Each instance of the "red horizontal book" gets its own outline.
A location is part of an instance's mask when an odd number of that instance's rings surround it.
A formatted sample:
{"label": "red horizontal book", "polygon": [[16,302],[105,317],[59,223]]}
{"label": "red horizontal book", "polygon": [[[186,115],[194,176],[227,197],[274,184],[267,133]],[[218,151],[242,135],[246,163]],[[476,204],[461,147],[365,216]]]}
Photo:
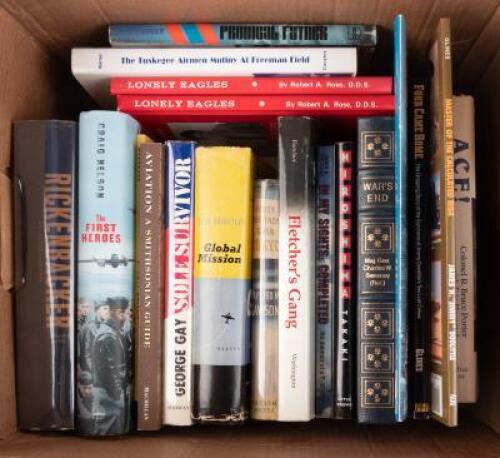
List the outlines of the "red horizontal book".
{"label": "red horizontal book", "polygon": [[391,94],[393,89],[393,81],[391,77],[264,77],[251,77],[184,77],[160,78],[156,77],[138,78],[128,78],[120,77],[111,79],[111,91],[112,95],[125,94],[148,95],[206,95],[229,94],[242,95],[279,94],[283,95],[298,94],[355,94],[359,95],[376,94]]}
{"label": "red horizontal book", "polygon": [[202,96],[159,96],[117,95],[117,110],[136,116],[158,116],[170,119],[188,117],[193,121],[199,116],[203,118],[218,117],[239,117],[284,116],[288,115],[297,116],[323,116],[348,115],[357,116],[369,114],[377,115],[393,113],[394,107],[394,97],[390,95],[365,95],[361,96],[347,95],[274,95],[260,96],[256,95]]}

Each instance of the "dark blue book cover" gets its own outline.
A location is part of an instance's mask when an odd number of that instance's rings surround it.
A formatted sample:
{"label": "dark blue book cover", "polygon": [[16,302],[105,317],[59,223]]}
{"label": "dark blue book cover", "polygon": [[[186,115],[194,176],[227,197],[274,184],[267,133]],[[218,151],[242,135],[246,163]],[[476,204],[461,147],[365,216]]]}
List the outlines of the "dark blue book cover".
{"label": "dark blue book cover", "polygon": [[358,241],[357,245],[358,277],[357,287],[358,301],[358,419],[359,423],[393,423],[397,421],[396,396],[397,385],[396,380],[397,305],[396,300],[396,257],[398,241],[396,231],[396,204],[394,126],[394,117],[373,117],[358,119],[358,154],[357,195]]}
{"label": "dark blue book cover", "polygon": [[334,146],[320,146],[317,152],[316,163],[316,360],[316,417],[323,418],[332,418],[334,403],[333,378],[333,358],[334,352],[333,329],[333,308],[335,297],[335,206],[336,183],[335,176],[335,151]]}
{"label": "dark blue book cover", "polygon": [[77,151],[76,146],[77,123],[73,121],[48,120],[44,121],[18,121],[14,125],[14,197],[16,305],[15,323],[16,327],[16,375],[18,427],[22,430],[37,431],[55,431],[74,429],[75,350],[75,318],[74,314],[75,270],[74,263],[76,202],[75,189]]}

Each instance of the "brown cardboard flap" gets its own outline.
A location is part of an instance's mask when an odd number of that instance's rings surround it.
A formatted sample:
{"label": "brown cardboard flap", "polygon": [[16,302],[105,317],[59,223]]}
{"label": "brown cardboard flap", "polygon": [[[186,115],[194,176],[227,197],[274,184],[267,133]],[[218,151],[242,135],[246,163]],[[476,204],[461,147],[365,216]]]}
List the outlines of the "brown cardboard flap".
{"label": "brown cardboard flap", "polygon": [[460,82],[460,86],[466,90],[470,88],[481,79],[481,75],[485,74],[488,67],[494,59],[500,47],[500,6],[499,4],[486,25],[474,39],[473,44],[465,55],[457,70],[456,79]]}
{"label": "brown cardboard flap", "polygon": [[11,129],[13,120],[40,117],[56,116],[56,93],[53,72],[53,65],[41,46],[2,8],[0,8],[0,82],[0,98],[2,105],[0,111],[0,439],[16,431],[14,367],[14,344],[12,296],[7,290],[12,286],[12,247],[11,193],[10,180],[6,174],[11,162]]}
{"label": "brown cardboard flap", "polygon": [[500,228],[500,157],[499,153],[500,135],[500,50],[485,74],[475,93],[476,111],[476,146],[477,194],[478,198],[476,239],[477,243],[477,292],[478,296],[477,313],[477,331],[479,378],[479,402],[475,410],[479,418],[500,433],[500,337],[499,326],[500,314],[498,285],[500,276],[500,264],[497,259],[500,252],[500,241],[498,236]]}
{"label": "brown cardboard flap", "polygon": [[14,343],[13,320],[12,295],[5,291],[0,285],[0,394],[0,449],[2,440],[16,431],[16,412],[14,366]]}
{"label": "brown cardboard flap", "polygon": [[[498,0],[421,0],[412,2],[407,0],[359,0],[351,2],[340,0],[325,1],[321,0],[254,0],[250,3],[246,0],[199,0],[168,2],[164,0],[148,0],[146,9],[139,7],[136,0],[98,0],[83,2],[79,0],[67,0],[63,2],[55,0],[4,0],[3,7],[41,43],[54,52],[67,58],[71,46],[86,46],[98,43],[105,44],[107,36],[107,25],[111,23],[200,22],[237,22],[256,23],[260,22],[305,23],[375,23],[391,29],[393,18],[398,13],[407,15],[408,25],[409,49],[424,54],[429,44],[438,19],[445,16],[451,17],[454,49],[454,61],[458,66],[467,54],[493,17],[498,7]],[[478,69],[483,69],[491,56],[489,52],[483,54],[474,48],[473,59]],[[485,40],[488,47],[492,46],[491,40]],[[473,71],[474,79],[481,75]]]}
{"label": "brown cardboard flap", "polygon": [[11,184],[10,180],[5,174],[0,172],[0,287],[7,291],[10,290],[13,284],[13,259],[12,255],[13,251],[12,231]]}

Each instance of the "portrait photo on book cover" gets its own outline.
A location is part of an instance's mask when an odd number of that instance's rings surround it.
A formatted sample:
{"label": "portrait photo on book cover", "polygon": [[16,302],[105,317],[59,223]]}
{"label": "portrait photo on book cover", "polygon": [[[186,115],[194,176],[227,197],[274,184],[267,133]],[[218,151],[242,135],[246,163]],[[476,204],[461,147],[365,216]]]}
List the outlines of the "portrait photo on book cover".
{"label": "portrait photo on book cover", "polygon": [[130,299],[122,296],[115,296],[100,300],[91,300],[85,297],[78,297],[77,317],[78,337],[77,344],[79,348],[77,366],[77,391],[76,395],[78,420],[81,429],[89,434],[112,434],[127,430],[130,423],[129,407],[131,396],[131,373],[130,368],[132,352],[131,303]]}
{"label": "portrait photo on book cover", "polygon": [[129,289],[127,278],[133,275],[134,262],[132,258],[115,253],[112,248],[107,247],[107,253],[103,253],[104,246],[97,255],[84,258],[79,261],[79,270],[85,272],[85,285],[80,285],[80,292],[77,307],[77,386],[76,399],[77,419],[80,430],[93,435],[118,434],[129,429],[131,420],[130,415],[132,376],[132,359],[133,331],[132,327],[133,305],[132,292],[124,294]]}

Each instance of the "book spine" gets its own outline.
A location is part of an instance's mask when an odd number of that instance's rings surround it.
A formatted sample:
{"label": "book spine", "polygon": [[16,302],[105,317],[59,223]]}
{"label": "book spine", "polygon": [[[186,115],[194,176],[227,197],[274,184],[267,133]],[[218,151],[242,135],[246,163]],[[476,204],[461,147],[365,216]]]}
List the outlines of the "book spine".
{"label": "book spine", "polygon": [[454,118],[454,172],[456,228],[455,236],[456,250],[455,258],[460,267],[457,271],[456,286],[457,310],[457,371],[458,403],[472,403],[477,402],[478,393],[477,382],[477,363],[475,319],[476,315],[476,285],[475,276],[476,268],[475,235],[476,186],[475,161],[474,101],[471,96],[459,96],[453,98]]}
{"label": "book spine", "polygon": [[406,20],[403,15],[397,15],[394,19],[394,72],[395,106],[394,120],[395,124],[394,148],[395,160],[395,181],[396,191],[395,195],[396,251],[395,265],[396,285],[395,305],[396,309],[395,386],[396,421],[403,422],[408,416],[408,377],[407,373],[408,357],[408,252],[407,192],[408,186],[407,172],[408,168],[407,131],[407,33]]}
{"label": "book spine", "polygon": [[254,229],[253,260],[253,284],[251,310],[252,323],[251,330],[252,356],[252,375],[251,418],[261,420],[277,420],[278,404],[278,278],[279,240],[278,236],[279,226],[279,185],[277,180],[256,180],[254,188]]}
{"label": "book spine", "polygon": [[333,379],[334,369],[333,354],[335,347],[333,336],[333,306],[335,299],[335,274],[336,270],[335,241],[335,201],[336,193],[335,154],[333,146],[323,146],[318,148],[316,166],[316,303],[316,417],[323,418],[333,418],[334,394]]}
{"label": "book spine", "polygon": [[314,232],[315,209],[314,184],[314,160],[312,130],[312,119],[306,118],[281,117],[278,121],[279,147],[280,207],[279,250],[280,259],[279,270],[279,383],[278,420],[283,421],[309,421],[314,417],[315,397],[315,343],[314,339],[315,315],[315,302],[314,298],[315,282],[315,255]]}
{"label": "book spine", "polygon": [[357,178],[358,200],[358,328],[358,421],[362,423],[393,423],[397,421],[396,412],[396,392],[395,360],[396,354],[395,257],[396,253],[395,178],[394,118],[359,118],[358,123],[358,174]]}
{"label": "book spine", "polygon": [[76,204],[75,200],[76,136],[76,123],[69,121],[22,121],[14,123],[14,203],[16,279],[15,299],[16,349],[16,380],[18,411],[18,425],[20,429],[32,431],[59,431],[74,429],[75,346],[74,285],[75,272],[74,263]]}
{"label": "book spine", "polygon": [[250,306],[252,250],[252,232],[253,156],[250,148],[227,147],[197,147],[195,154],[195,235],[194,279],[195,288],[193,352],[194,386],[192,416],[198,422],[221,422],[240,423],[248,417],[250,353]]}
{"label": "book spine", "polygon": [[109,26],[109,44],[114,47],[180,47],[191,46],[196,47],[269,46],[364,46],[372,47],[377,45],[377,27],[373,25],[342,25],[258,24],[218,24],[196,23],[171,23],[167,24],[114,24]]}
{"label": "book spine", "polygon": [[164,411],[164,423],[170,425],[185,426],[191,424],[191,402],[192,398],[191,375],[192,318],[193,310],[193,283],[194,181],[195,143],[168,141],[167,146],[168,164],[166,174],[167,178],[166,201],[167,210],[166,219],[166,258],[165,318]]}
{"label": "book spine", "polygon": [[102,105],[113,106],[113,98],[109,91],[109,80],[115,77],[141,77],[206,76],[311,75],[337,75],[354,76],[357,71],[357,49],[349,47],[345,48],[332,47],[300,48],[243,48],[211,48],[207,49],[193,48],[174,49],[98,48],[72,48],[71,61],[72,73],[92,97]]}
{"label": "book spine", "polygon": [[355,312],[354,308],[355,294],[354,282],[355,238],[355,226],[354,222],[355,210],[355,201],[354,194],[355,186],[354,163],[354,145],[348,142],[335,144],[335,155],[337,167],[338,194],[336,203],[337,213],[337,239],[336,243],[337,255],[337,272],[335,280],[336,289],[335,312],[335,366],[335,402],[334,419],[348,419],[352,418],[354,400],[353,395],[355,366],[354,353],[354,320]]}
{"label": "book spine", "polygon": [[78,377],[91,382],[77,400],[77,428],[79,433],[86,435],[117,435],[127,433],[131,429],[132,361],[133,341],[134,279],[135,144],[139,126],[134,119],[121,113],[104,111],[91,111],[80,114],[79,162],[78,259],[78,309],[89,309],[87,321],[79,330]]}
{"label": "book spine", "polygon": [[413,190],[410,196],[409,214],[414,215],[413,225],[410,226],[411,280],[409,286],[411,303],[410,314],[412,326],[411,337],[410,365],[412,372],[412,385],[413,417],[423,419],[430,418],[430,402],[429,381],[430,377],[429,364],[430,286],[430,244],[429,229],[430,225],[429,214],[429,171],[431,142],[429,118],[429,93],[428,80],[416,80],[410,86],[410,111],[411,178],[413,185]]}
{"label": "book spine", "polygon": [[136,367],[135,387],[137,406],[137,429],[141,431],[159,430],[161,426],[162,382],[162,351],[163,339],[161,313],[163,306],[163,258],[162,254],[163,242],[163,188],[164,154],[163,145],[156,143],[144,143],[139,145],[137,160],[137,176],[136,205],[137,211],[136,254],[136,316],[137,320],[135,354]]}
{"label": "book spine", "polygon": [[262,77],[201,77],[129,78],[115,78],[111,80],[110,90],[113,95],[125,94],[138,95],[223,95],[227,94],[240,95],[263,95],[267,94],[286,95],[322,94],[357,95],[392,94],[392,77],[315,77],[307,76],[287,77],[277,76],[272,78]]}
{"label": "book spine", "polygon": [[186,114],[193,116],[211,114],[239,116],[258,114],[277,116],[283,114],[298,115],[319,114],[326,115],[339,113],[352,115],[381,113],[386,114],[392,114],[394,107],[394,97],[390,95],[371,95],[365,96],[343,95],[332,96],[324,95],[312,95],[308,96],[294,95],[287,96],[281,95],[269,95],[265,96],[251,95],[188,96],[126,95],[117,95],[117,108],[123,112],[136,115],[167,115]]}
{"label": "book spine", "polygon": [[456,363],[456,320],[455,287],[456,283],[455,266],[455,220],[454,177],[453,124],[452,72],[452,59],[450,22],[449,18],[442,18],[439,23],[436,40],[431,52],[434,65],[433,95],[431,97],[434,102],[435,149],[433,153],[431,187],[433,203],[432,208],[433,213],[431,248],[431,292],[432,312],[431,345],[432,368],[431,377],[431,408],[434,418],[448,426],[458,426],[458,418]]}

